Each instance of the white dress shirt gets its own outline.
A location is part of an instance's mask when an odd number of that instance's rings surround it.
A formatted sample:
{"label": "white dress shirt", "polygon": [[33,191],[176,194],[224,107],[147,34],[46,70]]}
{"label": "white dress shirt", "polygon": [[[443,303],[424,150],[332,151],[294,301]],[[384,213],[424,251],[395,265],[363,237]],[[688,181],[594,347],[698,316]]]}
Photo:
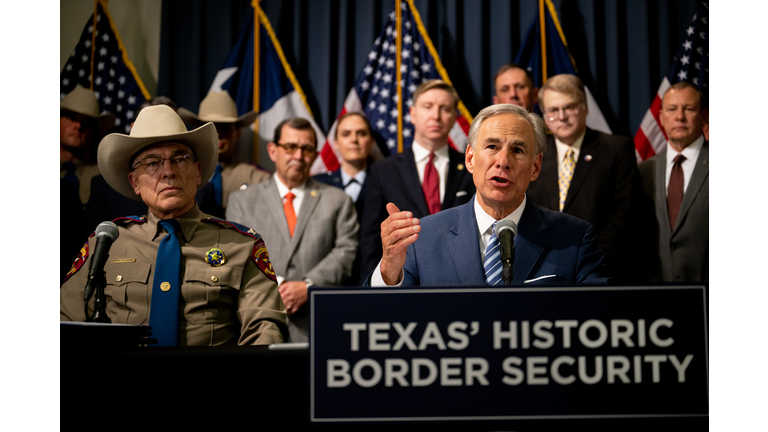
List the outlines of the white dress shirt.
{"label": "white dress shirt", "polygon": [[[492,235],[493,228],[493,224],[497,220],[485,212],[479,204],[475,196],[474,208],[477,226],[478,226],[478,234],[481,257],[481,264],[485,259],[485,251]],[[399,281],[396,285],[387,285],[383,280],[381,273],[381,259],[371,277],[371,287],[401,286],[405,272],[401,269]],[[527,194],[520,205],[511,213],[501,220],[510,220],[519,226],[519,222],[527,202]]]}
{"label": "white dress shirt", "polygon": [[353,177],[348,174],[342,169],[340,169],[341,176],[343,188],[346,194],[352,198],[353,202],[357,201],[363,185],[367,176],[366,170],[361,170],[354,176],[354,182],[351,181]]}
{"label": "white dress shirt", "polygon": [[304,194],[306,187],[306,182],[292,189],[290,189],[280,180],[278,175],[273,175],[278,189],[278,192],[283,204],[285,204],[286,200],[286,195],[290,192],[294,193],[293,205],[296,217],[298,219],[299,214]]}
{"label": "white dress shirt", "polygon": [[574,156],[574,162],[578,162],[580,154],[580,150],[587,131],[583,134],[570,146],[561,142],[555,136],[555,143],[557,151],[558,169],[558,179],[563,172],[566,152],[569,148],[573,150]]}
{"label": "white dress shirt", "polygon": [[669,183],[672,168],[674,164],[674,160],[677,155],[682,154],[686,159],[681,164],[681,168],[683,169],[684,181],[683,192],[685,193],[689,184],[693,172],[701,149],[705,140],[703,135],[685,148],[679,153],[668,144],[667,143],[666,162],[665,187],[665,193],[666,193]]}
{"label": "white dress shirt", "polygon": [[[449,149],[447,144],[441,148],[435,151],[435,156],[433,160],[433,163],[439,175],[439,183],[440,203],[443,204],[446,185],[446,181],[449,163]],[[425,167],[429,160],[430,151],[425,148],[414,140],[412,147],[419,177],[420,184],[423,184],[424,179]]]}

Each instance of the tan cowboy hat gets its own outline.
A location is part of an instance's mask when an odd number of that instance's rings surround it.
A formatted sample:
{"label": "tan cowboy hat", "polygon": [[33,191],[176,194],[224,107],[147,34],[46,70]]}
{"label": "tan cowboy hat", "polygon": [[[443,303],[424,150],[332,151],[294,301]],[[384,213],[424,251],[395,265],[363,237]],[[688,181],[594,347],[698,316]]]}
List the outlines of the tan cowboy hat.
{"label": "tan cowboy hat", "polygon": [[128,179],[131,159],[144,147],[161,142],[178,142],[188,145],[194,152],[196,161],[202,162],[201,176],[203,180],[197,189],[202,188],[213,175],[218,159],[218,136],[213,124],[209,123],[189,132],[178,114],[171,107],[164,105],[148,106],[141,110],[131,130],[130,135],[112,133],[103,138],[98,149],[98,166],[104,178],[111,187],[126,197],[141,201],[141,197],[136,195]]}
{"label": "tan cowboy hat", "polygon": [[108,133],[113,129],[115,121],[115,117],[112,113],[106,112],[100,115],[98,102],[93,91],[78,85],[60,102],[60,109],[66,110],[81,114],[95,119],[98,123],[101,135]]}
{"label": "tan cowboy hat", "polygon": [[253,123],[258,115],[257,112],[251,111],[241,116],[237,117],[237,108],[235,102],[231,97],[228,92],[224,91],[219,92],[215,91],[210,91],[200,104],[199,111],[199,116],[183,107],[179,109],[179,116],[188,124],[195,126],[205,122],[224,123],[235,123],[235,128],[241,128]]}

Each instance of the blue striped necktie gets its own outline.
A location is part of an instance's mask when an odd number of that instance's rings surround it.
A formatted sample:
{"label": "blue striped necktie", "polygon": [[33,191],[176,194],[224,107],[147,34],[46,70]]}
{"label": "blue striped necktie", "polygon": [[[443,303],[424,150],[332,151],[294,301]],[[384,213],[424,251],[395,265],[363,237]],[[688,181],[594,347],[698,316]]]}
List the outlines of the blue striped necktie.
{"label": "blue striped necktie", "polygon": [[484,266],[487,284],[490,285],[500,285],[502,281],[501,279],[502,265],[500,257],[499,239],[496,234],[495,229],[498,222],[493,222],[492,235],[486,248]]}
{"label": "blue striped necktie", "polygon": [[181,230],[179,223],[174,219],[160,220],[158,224],[169,234],[161,240],[158,250],[155,267],[150,310],[150,324],[153,336],[158,340],[157,346],[178,346],[180,279],[180,265],[181,257],[180,244],[176,232]]}

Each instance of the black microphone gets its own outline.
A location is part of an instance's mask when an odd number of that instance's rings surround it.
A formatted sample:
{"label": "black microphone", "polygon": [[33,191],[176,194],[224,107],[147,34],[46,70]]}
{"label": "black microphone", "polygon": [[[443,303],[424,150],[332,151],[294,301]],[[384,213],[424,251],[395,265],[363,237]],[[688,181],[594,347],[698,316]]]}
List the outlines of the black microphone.
{"label": "black microphone", "polygon": [[505,284],[506,285],[510,285],[513,278],[513,264],[515,256],[514,245],[514,238],[519,227],[514,222],[505,219],[498,222],[495,228],[495,233],[499,240],[500,246],[500,256],[502,263],[502,278]]}
{"label": "black microphone", "polygon": [[106,221],[99,224],[95,230],[96,244],[91,260],[87,282],[84,291],[84,299],[86,305],[99,285],[105,286],[106,282],[103,270],[112,244],[119,236],[117,225],[110,221]]}

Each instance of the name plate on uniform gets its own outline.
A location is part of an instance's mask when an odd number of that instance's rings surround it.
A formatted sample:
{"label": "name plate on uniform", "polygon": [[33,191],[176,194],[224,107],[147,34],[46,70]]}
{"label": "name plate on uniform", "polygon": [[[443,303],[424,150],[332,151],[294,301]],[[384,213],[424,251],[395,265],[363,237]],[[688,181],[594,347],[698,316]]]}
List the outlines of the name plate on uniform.
{"label": "name plate on uniform", "polygon": [[708,416],[708,363],[706,294],[704,287],[673,287],[565,288],[494,288],[310,289],[310,418],[312,422],[486,421],[689,416]]}

